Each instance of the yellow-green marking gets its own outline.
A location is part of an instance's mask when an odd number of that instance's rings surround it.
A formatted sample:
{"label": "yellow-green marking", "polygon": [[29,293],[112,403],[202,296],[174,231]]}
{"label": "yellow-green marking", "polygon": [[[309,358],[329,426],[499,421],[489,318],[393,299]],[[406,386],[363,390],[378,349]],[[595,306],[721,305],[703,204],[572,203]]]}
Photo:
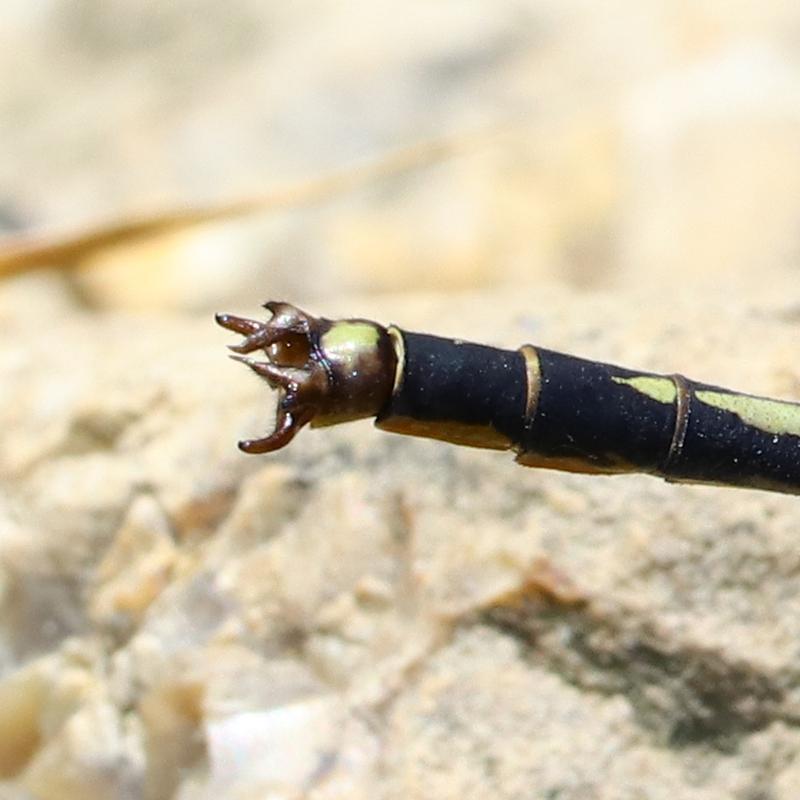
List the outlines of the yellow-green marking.
{"label": "yellow-green marking", "polygon": [[335,351],[344,353],[346,351],[361,351],[376,346],[379,340],[379,332],[375,325],[364,323],[341,322],[333,325],[321,338],[321,345],[327,351]]}
{"label": "yellow-green marking", "polygon": [[627,378],[612,376],[612,380],[616,383],[629,386],[637,391],[658,402],[667,404],[671,404],[675,402],[677,395],[677,389],[673,380],[669,377],[653,376],[638,376],[631,378]]}
{"label": "yellow-green marking", "polygon": [[800,436],[800,406],[771,399],[707,390],[699,390],[694,394],[697,400],[713,407],[736,414],[746,424],[775,435],[789,435]]}

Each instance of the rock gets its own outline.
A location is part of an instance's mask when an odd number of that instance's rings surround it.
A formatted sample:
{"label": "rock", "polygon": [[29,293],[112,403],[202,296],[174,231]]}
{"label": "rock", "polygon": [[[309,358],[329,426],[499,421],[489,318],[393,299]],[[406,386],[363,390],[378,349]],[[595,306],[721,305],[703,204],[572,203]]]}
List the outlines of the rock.
{"label": "rock", "polygon": [[[138,332],[124,369],[102,372],[43,361],[52,381],[81,375],[77,402],[62,409],[60,445],[47,427],[28,427],[26,451],[43,453],[32,462],[8,452],[0,497],[4,667],[0,767],[9,787],[26,787],[36,798],[265,796],[374,797],[525,796],[532,784],[572,796],[621,797],[625,786],[702,800],[744,792],[765,774],[775,774],[777,791],[792,785],[796,709],[797,569],[794,499],[765,493],[666,484],[648,477],[595,478],[522,469],[508,455],[383,434],[364,423],[301,433],[287,450],[265,459],[237,455],[235,439],[270,425],[270,392],[224,357],[223,338],[206,322],[111,317],[67,320],[72,358],[111,361],[132,329]],[[563,289],[542,287],[535,297],[498,291],[452,300],[389,298],[365,302],[365,315],[396,319],[407,327],[511,345],[530,339],[564,350],[771,393],[800,383],[791,352],[797,334],[779,295],[755,288],[744,303],[695,297],[690,287],[667,308],[648,307],[636,291],[577,296]],[[117,386],[131,369],[147,389],[127,402]],[[41,353],[52,332],[28,332],[33,350]],[[24,407],[3,409],[8,425],[26,411]],[[26,398],[13,370],[6,386]],[[695,330],[713,318],[700,343]],[[78,439],[76,430],[107,432]]]}
{"label": "rock", "polygon": [[146,495],[135,500],[116,536],[96,570],[95,576],[96,586],[88,601],[90,617],[98,627],[135,627],[153,601],[169,583],[176,558],[176,551],[167,519],[154,499]]}
{"label": "rock", "polygon": [[42,737],[41,719],[46,698],[46,677],[37,669],[29,667],[5,679],[0,686],[0,776],[7,778],[17,775],[40,746]]}
{"label": "rock", "polygon": [[132,800],[143,796],[144,778],[144,757],[136,720],[122,717],[117,709],[110,703],[98,701],[83,706],[70,717],[56,736],[42,748],[32,760],[21,778],[21,784],[35,796],[46,800],[102,800],[110,797]]}
{"label": "rock", "polygon": [[[0,81],[0,226],[37,234],[30,264],[50,267],[10,277],[10,251],[0,247],[0,730],[0,800],[265,800],[442,800],[449,798],[639,799],[795,798],[800,780],[800,568],[796,498],[761,492],[669,484],[644,476],[605,478],[521,468],[506,454],[381,433],[367,421],[299,434],[289,448],[263,458],[241,455],[235,441],[270,430],[275,393],[224,354],[231,338],[212,323],[211,309],[254,316],[267,296],[291,300],[329,318],[359,315],[421,331],[512,347],[529,341],[574,354],[775,396],[799,397],[797,223],[799,216],[797,4],[643,3],[619,0],[600,11],[583,2],[375,2],[333,5],[233,3],[32,3],[7,2],[0,33]],[[298,185],[343,167],[347,174],[306,203],[297,207]],[[373,157],[383,165],[366,181],[360,166]],[[388,155],[409,146],[400,170]]]}

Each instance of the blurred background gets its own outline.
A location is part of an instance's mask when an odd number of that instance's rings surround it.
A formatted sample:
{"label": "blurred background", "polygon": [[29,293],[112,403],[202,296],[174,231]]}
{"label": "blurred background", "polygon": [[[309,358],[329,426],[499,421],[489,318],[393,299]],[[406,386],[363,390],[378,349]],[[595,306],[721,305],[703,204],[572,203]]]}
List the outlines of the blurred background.
{"label": "blurred background", "polygon": [[5,0],[0,30],[0,225],[14,247],[0,261],[4,273],[41,265],[70,268],[69,282],[87,304],[98,307],[208,309],[274,295],[316,305],[331,294],[482,289],[557,281],[579,289],[643,285],[660,298],[679,281],[734,285],[756,273],[764,283],[799,278],[800,230],[800,8],[791,0],[674,2],[614,0],[601,6],[584,0],[474,0],[262,3],[255,0],[127,3],[123,0]]}
{"label": "blurred background", "polygon": [[560,798],[571,800],[800,798],[800,587],[796,497],[663,483],[644,476],[607,479],[520,468],[505,454],[374,432],[368,421],[300,434],[291,447],[264,458],[244,457],[234,443],[270,430],[275,394],[223,354],[234,337],[212,324],[212,310],[255,316],[264,299],[285,299],[317,315],[353,315],[514,348],[526,340],[558,350],[773,396],[800,397],[800,4],[795,0],[370,0],[346,2],[239,0],[3,0],[0,18],[0,796],[1,800],[207,800],[230,799],[405,800]]}

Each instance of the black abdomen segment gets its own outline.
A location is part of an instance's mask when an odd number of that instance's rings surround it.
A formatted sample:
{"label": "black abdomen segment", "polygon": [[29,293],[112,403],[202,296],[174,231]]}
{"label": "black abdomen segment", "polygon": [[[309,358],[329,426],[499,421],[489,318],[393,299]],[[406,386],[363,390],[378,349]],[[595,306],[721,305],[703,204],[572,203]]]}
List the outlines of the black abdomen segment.
{"label": "black abdomen segment", "polygon": [[800,404],[786,402],[736,393],[704,384],[690,383],[691,392],[685,440],[681,449],[671,462],[667,478],[673,480],[745,486],[789,493],[800,493]]}
{"label": "black abdomen segment", "polygon": [[404,332],[393,329],[394,335],[402,338],[401,375],[389,403],[378,415],[376,423],[382,429],[413,435],[421,435],[467,445],[497,449],[507,449],[520,441],[525,420],[527,389],[525,360],[521,353],[424,334]]}
{"label": "black abdomen segment", "polygon": [[515,450],[521,464],[581,472],[600,473],[646,472],[669,480],[724,484],[800,493],[800,404],[743,395],[676,377],[640,372],[531,347],[510,351],[403,331],[402,376],[388,405],[378,414],[377,425],[384,429],[476,446]]}
{"label": "black abdomen segment", "polygon": [[[631,382],[644,376],[629,370],[537,348],[540,384],[537,404],[518,443],[519,461],[527,465],[559,468],[573,471],[607,473],[630,472],[660,472],[669,452],[676,425],[676,402],[659,402],[656,389],[649,394],[633,389]],[[668,382],[661,388],[667,391],[674,388],[673,379],[652,375],[647,379]]]}

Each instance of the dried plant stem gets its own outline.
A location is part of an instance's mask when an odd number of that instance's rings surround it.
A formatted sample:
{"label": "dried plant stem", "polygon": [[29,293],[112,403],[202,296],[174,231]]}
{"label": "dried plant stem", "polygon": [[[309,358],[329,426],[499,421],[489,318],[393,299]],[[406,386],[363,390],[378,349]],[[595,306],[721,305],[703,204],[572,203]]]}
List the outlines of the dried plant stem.
{"label": "dried plant stem", "polygon": [[0,278],[44,266],[71,269],[81,264],[88,256],[106,248],[211,222],[219,222],[253,214],[294,208],[318,203],[364,186],[441,161],[484,144],[506,126],[471,134],[446,137],[416,144],[351,167],[256,195],[210,206],[168,210],[161,213],[129,219],[60,235],[33,235],[0,239]]}

